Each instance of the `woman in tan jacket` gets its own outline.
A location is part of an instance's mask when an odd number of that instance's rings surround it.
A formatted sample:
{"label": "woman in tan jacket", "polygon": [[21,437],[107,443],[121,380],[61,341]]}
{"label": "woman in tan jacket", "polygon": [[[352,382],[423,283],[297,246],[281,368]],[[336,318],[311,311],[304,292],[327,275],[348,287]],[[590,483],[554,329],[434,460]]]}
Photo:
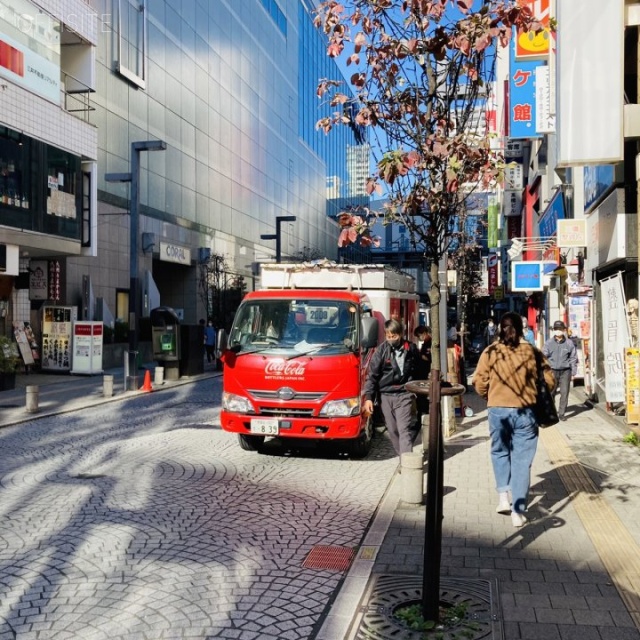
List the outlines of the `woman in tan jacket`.
{"label": "woman in tan jacket", "polygon": [[[474,386],[478,394],[487,399],[491,446],[491,457],[499,500],[497,513],[511,513],[513,526],[519,527],[526,523],[525,513],[527,506],[530,483],[530,470],[537,446],[538,428],[533,412],[537,391],[536,386],[537,378],[536,349],[523,338],[523,323],[520,315],[509,312],[502,316],[499,329],[499,340],[488,346],[481,355],[474,376]],[[547,360],[538,352],[547,386],[552,390],[555,384],[554,376]]]}

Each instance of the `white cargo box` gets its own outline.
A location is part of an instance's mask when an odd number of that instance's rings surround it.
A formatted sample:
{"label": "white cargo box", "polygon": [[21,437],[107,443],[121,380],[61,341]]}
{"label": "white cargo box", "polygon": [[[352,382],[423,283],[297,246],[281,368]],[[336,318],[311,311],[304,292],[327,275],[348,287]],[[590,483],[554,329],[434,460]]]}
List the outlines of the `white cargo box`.
{"label": "white cargo box", "polygon": [[411,293],[415,292],[415,281],[413,277],[407,274],[399,272],[386,265],[376,264],[363,265],[345,264],[338,264],[334,262],[326,261],[318,264],[302,263],[279,263],[261,265],[261,287],[265,289],[286,289],[290,288],[309,289],[351,289],[355,290],[374,289],[397,291]]}

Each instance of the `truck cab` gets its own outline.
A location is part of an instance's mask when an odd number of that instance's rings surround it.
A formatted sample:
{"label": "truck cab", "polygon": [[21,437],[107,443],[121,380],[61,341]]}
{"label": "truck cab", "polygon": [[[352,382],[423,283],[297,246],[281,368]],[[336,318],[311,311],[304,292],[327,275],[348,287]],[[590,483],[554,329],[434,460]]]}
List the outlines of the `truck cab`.
{"label": "truck cab", "polygon": [[[367,291],[340,285],[339,271],[325,268],[313,278],[305,277],[306,289],[294,285],[302,280],[293,276],[294,286],[283,286],[284,282],[278,281],[279,285],[248,293],[237,310],[229,335],[224,361],[223,394],[221,421],[223,430],[237,433],[241,448],[258,452],[268,437],[295,438],[329,441],[346,446],[352,457],[364,457],[369,451],[374,430],[371,416],[363,413],[363,388],[369,362],[381,334],[381,324],[386,318],[374,306]],[[319,284],[315,289],[307,286],[314,281]]]}

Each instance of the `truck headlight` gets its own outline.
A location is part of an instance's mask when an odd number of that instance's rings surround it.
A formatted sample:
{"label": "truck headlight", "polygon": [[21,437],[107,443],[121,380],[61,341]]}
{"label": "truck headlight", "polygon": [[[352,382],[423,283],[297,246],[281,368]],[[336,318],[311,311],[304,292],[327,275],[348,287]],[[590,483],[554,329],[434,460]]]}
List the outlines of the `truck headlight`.
{"label": "truck headlight", "polygon": [[360,399],[357,397],[353,398],[348,398],[340,400],[330,401],[324,405],[319,413],[320,416],[329,417],[341,417],[354,416],[360,414]]}
{"label": "truck headlight", "polygon": [[245,397],[230,393],[224,391],[222,399],[222,408],[226,411],[234,413],[257,413],[249,400]]}

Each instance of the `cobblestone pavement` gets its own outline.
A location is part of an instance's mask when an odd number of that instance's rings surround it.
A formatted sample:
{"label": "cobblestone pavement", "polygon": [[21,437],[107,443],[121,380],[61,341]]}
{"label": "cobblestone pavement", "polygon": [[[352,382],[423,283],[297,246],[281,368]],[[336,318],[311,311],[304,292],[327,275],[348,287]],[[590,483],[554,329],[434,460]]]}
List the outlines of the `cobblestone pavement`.
{"label": "cobblestone pavement", "polygon": [[339,570],[304,568],[303,562],[315,545],[357,548],[398,463],[385,437],[379,437],[368,459],[355,462],[328,450],[321,454],[303,450],[293,455],[277,447],[267,456],[241,450],[234,436],[220,431],[218,419],[221,379],[213,378],[174,388],[4,428],[0,437],[0,640],[158,640],[182,638],[292,640],[313,638],[344,576]]}

